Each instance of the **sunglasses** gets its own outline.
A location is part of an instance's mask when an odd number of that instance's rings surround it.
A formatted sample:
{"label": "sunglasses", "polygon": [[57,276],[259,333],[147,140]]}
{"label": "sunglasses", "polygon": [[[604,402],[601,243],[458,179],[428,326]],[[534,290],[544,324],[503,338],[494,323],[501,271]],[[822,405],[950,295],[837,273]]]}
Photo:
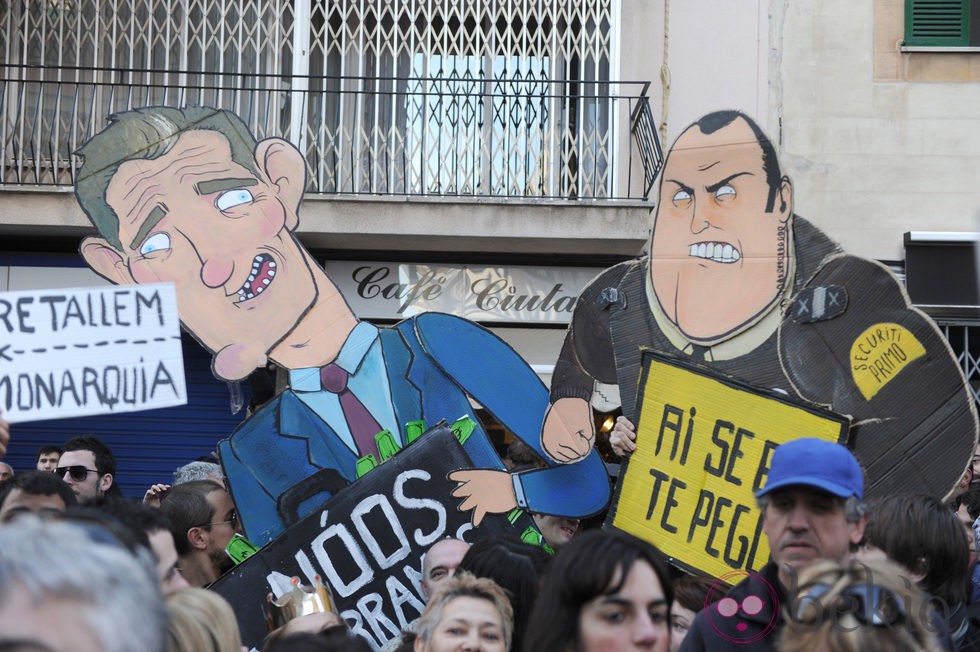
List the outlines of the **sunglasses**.
{"label": "sunglasses", "polygon": [[56,467],[55,474],[62,479],[67,472],[74,481],[79,482],[85,480],[89,472],[99,473],[96,469],[90,469],[82,465],[63,466]]}
{"label": "sunglasses", "polygon": [[845,588],[831,604],[824,604],[821,600],[831,589],[830,585],[823,583],[813,584],[806,594],[799,596],[794,620],[801,623],[819,622],[825,615],[838,616],[845,614],[853,614],[860,623],[877,627],[889,627],[904,621],[907,617],[903,600],[895,591],[882,585],[865,583],[852,585]]}
{"label": "sunglasses", "polygon": [[205,527],[222,524],[228,524],[234,529],[238,527],[239,519],[237,511],[233,509],[230,513],[228,520],[206,523],[199,527]]}

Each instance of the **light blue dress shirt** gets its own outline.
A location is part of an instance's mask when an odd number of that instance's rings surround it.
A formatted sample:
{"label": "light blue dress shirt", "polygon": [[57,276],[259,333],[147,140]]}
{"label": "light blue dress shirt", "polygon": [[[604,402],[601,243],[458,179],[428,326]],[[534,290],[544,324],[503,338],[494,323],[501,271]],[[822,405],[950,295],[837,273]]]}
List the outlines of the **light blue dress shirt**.
{"label": "light blue dress shirt", "polygon": [[[378,328],[367,322],[358,323],[350,333],[334,363],[349,373],[348,387],[384,429],[390,430],[399,444],[403,441],[401,428],[396,421]],[[338,395],[322,389],[320,378],[320,367],[289,370],[290,387],[301,400],[333,428],[337,435],[355,454],[359,455],[353,436],[345,420]]]}

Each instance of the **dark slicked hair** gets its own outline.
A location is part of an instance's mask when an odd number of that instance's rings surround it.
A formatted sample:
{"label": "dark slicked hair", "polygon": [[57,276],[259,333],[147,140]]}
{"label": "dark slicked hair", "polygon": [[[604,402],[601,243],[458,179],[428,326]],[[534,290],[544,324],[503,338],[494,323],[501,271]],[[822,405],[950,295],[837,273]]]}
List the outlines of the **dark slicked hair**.
{"label": "dark slicked hair", "polygon": [[149,536],[154,532],[163,530],[170,532],[170,520],[160,509],[149,507],[140,503],[103,496],[99,496],[87,503],[86,507],[100,511],[115,519],[122,527],[126,528],[136,541],[152,552]]}
{"label": "dark slicked hair", "polygon": [[116,459],[111,449],[100,439],[94,435],[82,435],[73,438],[67,441],[64,446],[64,452],[77,451],[89,451],[93,453],[95,460],[96,469],[100,475],[108,474],[112,474],[115,480],[116,470]]}
{"label": "dark slicked hair", "polygon": [[743,112],[734,110],[723,110],[707,114],[687,127],[681,135],[696,126],[704,135],[710,135],[731,124],[737,119],[741,119],[745,121],[752,131],[762,151],[762,165],[769,188],[769,193],[765,212],[772,212],[775,204],[775,199],[782,183],[783,177],[775,148],[769,138],[752,118]]}
{"label": "dark slicked hair", "polygon": [[42,455],[48,455],[46,454],[56,453],[60,456],[63,452],[62,448],[58,446],[54,445],[47,445],[41,447],[38,451],[35,457],[35,463],[37,463]]}
{"label": "dark slicked hair", "polygon": [[579,648],[579,618],[583,606],[596,597],[612,594],[620,590],[634,564],[638,562],[647,562],[658,577],[667,605],[671,603],[673,595],[668,571],[660,552],[650,544],[622,531],[616,530],[589,530],[569,540],[557,555],[548,572],[531,616],[531,623],[539,624],[530,628],[525,639],[523,649],[539,651],[575,650]]}
{"label": "dark slicked hair", "polygon": [[241,119],[229,110],[192,106],[183,108],[159,107],[147,107],[110,115],[108,127],[87,141],[76,153],[84,159],[75,186],[76,197],[83,210],[100,233],[108,242],[119,250],[123,249],[119,236],[119,217],[107,203],[105,197],[109,183],[122,164],[131,160],[151,160],[162,157],[170,151],[183,133],[195,130],[209,130],[221,133],[230,143],[232,160],[258,175],[254,160],[256,139]]}
{"label": "dark slicked hair", "polygon": [[476,542],[467,550],[456,571],[467,571],[478,577],[490,578],[507,592],[513,609],[514,633],[510,652],[521,652],[524,635],[531,623],[530,614],[537,597],[541,581],[552,558],[541,546],[527,544],[523,542],[504,538],[492,538]]}
{"label": "dark slicked hair", "polygon": [[16,488],[27,494],[48,496],[57,495],[64,501],[66,508],[75,505],[77,501],[76,496],[67,483],[53,473],[34,470],[20,473],[0,483],[0,509],[10,492]]}
{"label": "dark slicked hair", "polygon": [[207,480],[199,480],[184,483],[173,487],[166,495],[161,503],[161,509],[170,521],[170,530],[175,542],[177,553],[182,556],[190,552],[190,547],[187,536],[188,530],[195,527],[201,527],[210,523],[214,515],[214,509],[207,500],[207,496],[211,493],[219,490],[224,491],[223,486],[215,481]]}
{"label": "dark slicked hair", "polygon": [[880,549],[893,561],[900,564],[913,573],[924,575],[918,586],[950,607],[965,601],[965,579],[968,573],[969,551],[962,524],[951,510],[939,500],[931,496],[916,494],[893,494],[869,501],[870,519],[864,533],[864,542]]}
{"label": "dark slicked hair", "polygon": [[708,576],[697,576],[685,575],[676,578],[672,584],[673,594],[673,601],[683,607],[696,613],[704,608],[709,594],[714,589],[716,593],[720,585],[719,580]]}

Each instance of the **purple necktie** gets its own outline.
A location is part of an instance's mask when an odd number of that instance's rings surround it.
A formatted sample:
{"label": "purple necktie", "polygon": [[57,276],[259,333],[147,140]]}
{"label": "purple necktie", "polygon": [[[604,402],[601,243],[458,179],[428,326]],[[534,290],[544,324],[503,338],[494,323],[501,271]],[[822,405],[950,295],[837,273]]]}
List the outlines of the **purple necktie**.
{"label": "purple necktie", "polygon": [[360,400],[347,388],[349,373],[334,363],[330,363],[320,369],[321,382],[324,390],[338,395],[342,410],[359,452],[360,456],[371,454],[375,455],[375,461],[379,459],[375,436],[383,429]]}

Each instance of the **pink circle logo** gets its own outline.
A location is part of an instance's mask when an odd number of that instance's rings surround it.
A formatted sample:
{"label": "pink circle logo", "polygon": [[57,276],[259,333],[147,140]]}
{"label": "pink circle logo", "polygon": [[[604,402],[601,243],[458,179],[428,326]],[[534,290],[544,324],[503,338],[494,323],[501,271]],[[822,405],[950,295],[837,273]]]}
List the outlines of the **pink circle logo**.
{"label": "pink circle logo", "polygon": [[[774,587],[758,573],[741,570],[735,570],[720,577],[710,589],[705,601],[704,609],[707,622],[719,637],[731,643],[748,645],[768,637],[775,628],[778,621],[780,608],[778,595]],[[727,595],[728,590],[727,586],[737,584],[747,578],[752,578],[752,588],[755,592],[746,596],[740,601]],[[757,630],[760,624],[764,625],[762,630]]]}

